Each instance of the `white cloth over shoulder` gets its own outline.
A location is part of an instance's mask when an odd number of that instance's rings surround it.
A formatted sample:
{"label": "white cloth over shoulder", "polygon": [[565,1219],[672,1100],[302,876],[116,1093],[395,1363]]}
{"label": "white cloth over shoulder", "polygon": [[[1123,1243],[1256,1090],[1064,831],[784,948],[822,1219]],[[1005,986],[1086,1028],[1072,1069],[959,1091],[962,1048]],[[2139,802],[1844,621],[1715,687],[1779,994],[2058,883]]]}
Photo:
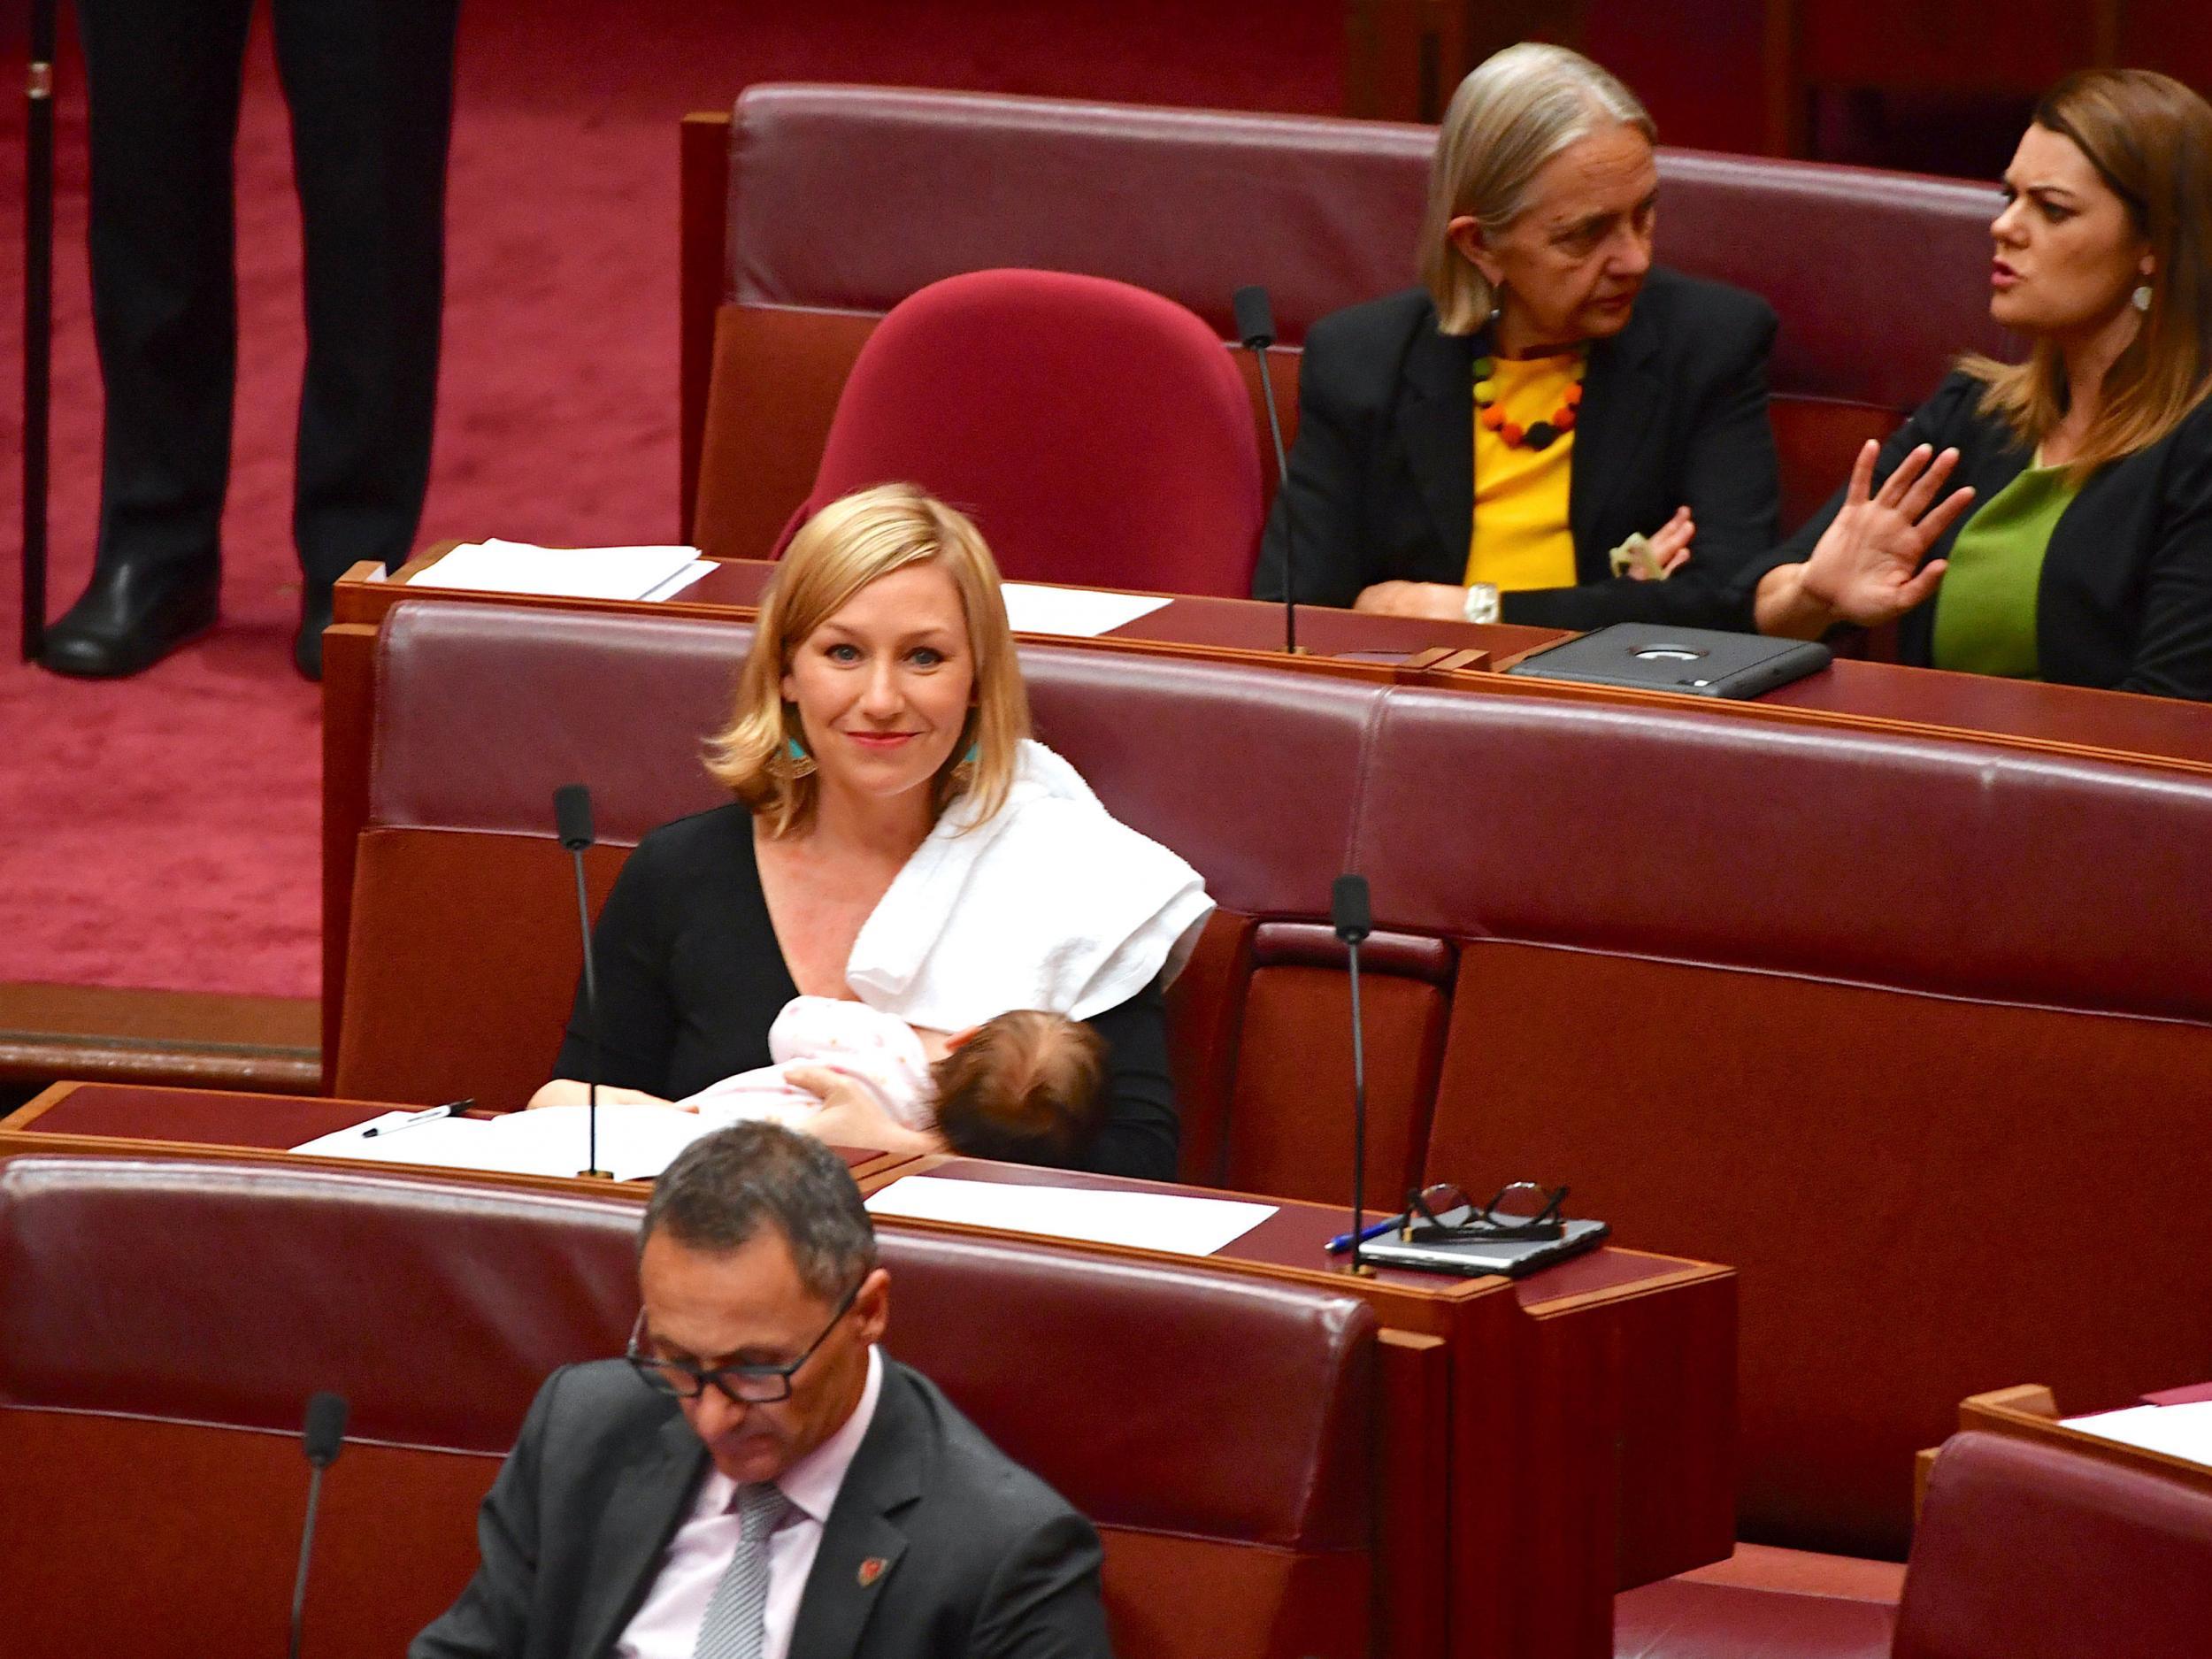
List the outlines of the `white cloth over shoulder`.
{"label": "white cloth over shoulder", "polygon": [[848,983],[863,1002],[917,1025],[956,1033],[1015,1009],[1040,1009],[1082,1021],[1125,1002],[1156,979],[1179,972],[1211,905],[1198,873],[1175,853],[1113,819],[1072,766],[1040,742],[1024,741],[1009,799],[994,818],[969,830],[973,815],[956,802],[899,874],[861,931],[848,962]]}
{"label": "white cloth over shoulder", "polygon": [[809,1066],[838,1072],[860,1083],[892,1120],[910,1129],[926,1130],[935,1127],[933,1079],[924,1043],[911,1026],[896,1017],[848,1001],[800,995],[787,1004],[771,1027],[768,1039],[772,1064],[728,1077],[679,1102],[719,1126],[744,1120],[770,1120],[803,1131],[822,1107],[819,1098],[788,1080],[792,1070]]}

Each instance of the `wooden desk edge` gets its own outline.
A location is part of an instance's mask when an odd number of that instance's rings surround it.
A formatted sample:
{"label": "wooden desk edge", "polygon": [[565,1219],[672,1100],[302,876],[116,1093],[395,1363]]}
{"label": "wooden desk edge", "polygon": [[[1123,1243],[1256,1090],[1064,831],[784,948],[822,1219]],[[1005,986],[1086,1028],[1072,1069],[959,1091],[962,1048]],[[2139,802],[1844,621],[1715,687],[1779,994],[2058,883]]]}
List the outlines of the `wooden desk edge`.
{"label": "wooden desk edge", "polygon": [[1594,1306],[1620,1304],[1695,1284],[1731,1281],[1738,1276],[1734,1267],[1614,1246],[1623,1254],[1683,1263],[1676,1271],[1525,1305],[1523,1310],[1532,1319],[1543,1320],[1572,1314]]}
{"label": "wooden desk edge", "polygon": [[2059,1420],[2054,1393],[2045,1385],[2025,1385],[1968,1397],[1960,1406],[1960,1429],[1988,1432],[2062,1446],[2118,1466],[2177,1478],[2203,1493],[2212,1494],[2212,1465],[2176,1455],[2126,1445],[2070,1426]]}

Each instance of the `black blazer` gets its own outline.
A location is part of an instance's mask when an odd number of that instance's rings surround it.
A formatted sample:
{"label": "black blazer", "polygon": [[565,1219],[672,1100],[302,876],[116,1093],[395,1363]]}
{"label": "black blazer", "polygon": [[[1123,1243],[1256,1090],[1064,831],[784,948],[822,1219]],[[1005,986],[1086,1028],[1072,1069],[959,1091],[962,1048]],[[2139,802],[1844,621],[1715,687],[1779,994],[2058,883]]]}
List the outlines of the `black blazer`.
{"label": "black blazer", "polygon": [[[2085,483],[2054,529],[2040,572],[2036,611],[2039,678],[2047,681],[2202,700],[2212,699],[2212,402],[2201,403],[2161,442],[2101,469]],[[1920,442],[1962,451],[1950,486],[1971,485],[1985,503],[2015,479],[2032,457],[2006,426],[1977,412],[1981,383],[1954,373],[1883,446],[1877,467],[1877,485]],[[1747,573],[1752,584],[1767,567],[1805,559],[1843,503],[1840,489],[1812,520]],[[1929,665],[1939,595],[1899,619],[1899,649],[1902,661]],[[1963,519],[1931,548],[1929,558],[1947,557]]]}
{"label": "black blazer", "polygon": [[[1765,302],[1737,289],[1655,267],[1622,334],[1592,346],[1574,445],[1569,509],[1580,587],[1504,594],[1501,615],[1505,621],[1584,630],[1625,619],[1749,628],[1740,572],[1770,549],[1778,534],[1778,465],[1767,413],[1766,361],[1778,324]],[[1388,580],[1463,584],[1473,514],[1472,373],[1482,336],[1444,336],[1427,292],[1417,289],[1334,313],[1309,334],[1301,369],[1299,434],[1264,535],[1253,587],[1256,599],[1282,600],[1286,541],[1301,602],[1349,607],[1363,588]],[[1612,578],[1607,554],[1633,533],[1653,534],[1686,503],[1698,526],[1690,564],[1666,583]]]}
{"label": "black blazer", "polygon": [[[1055,1659],[1111,1659],[1097,1586],[1101,1551],[1094,1529],[1043,1483],[1006,1458],[925,1379],[887,1357],[879,1407],[827,1520],[794,1628],[789,1659],[939,1659],[942,1655],[1053,1655]],[[408,1659],[602,1659],[627,1625],[657,1575],[662,1556],[710,1465],[706,1452],[672,1400],[649,1391],[622,1360],[565,1366],[544,1384],[479,1515],[481,1566],[457,1601],[411,1644]],[[887,1565],[870,1584],[860,1582],[861,1563],[875,1557]]]}

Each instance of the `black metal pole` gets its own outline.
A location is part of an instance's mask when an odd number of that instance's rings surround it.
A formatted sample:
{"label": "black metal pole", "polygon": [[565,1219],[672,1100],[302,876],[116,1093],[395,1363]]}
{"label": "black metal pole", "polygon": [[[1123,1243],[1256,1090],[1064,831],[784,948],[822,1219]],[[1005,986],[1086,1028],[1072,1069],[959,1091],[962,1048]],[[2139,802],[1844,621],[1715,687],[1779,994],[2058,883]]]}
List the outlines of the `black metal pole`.
{"label": "black metal pole", "polygon": [[24,398],[22,468],[21,657],[26,663],[38,660],[42,653],[46,604],[50,446],[54,150],[53,79],[56,33],[56,0],[32,0],[30,50],[27,87],[27,190],[25,234]]}

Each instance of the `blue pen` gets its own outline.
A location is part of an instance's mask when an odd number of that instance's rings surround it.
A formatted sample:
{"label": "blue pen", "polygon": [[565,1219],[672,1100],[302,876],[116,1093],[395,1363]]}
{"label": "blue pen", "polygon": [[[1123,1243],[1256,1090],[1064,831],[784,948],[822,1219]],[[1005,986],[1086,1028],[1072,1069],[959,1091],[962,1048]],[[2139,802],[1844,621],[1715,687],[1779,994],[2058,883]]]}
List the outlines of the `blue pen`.
{"label": "blue pen", "polygon": [[[1403,1216],[1393,1216],[1366,1226],[1359,1234],[1359,1241],[1363,1243],[1400,1227],[1404,1222]],[[1351,1248],[1354,1236],[1347,1233],[1331,1239],[1325,1248],[1328,1254],[1341,1254]]]}

